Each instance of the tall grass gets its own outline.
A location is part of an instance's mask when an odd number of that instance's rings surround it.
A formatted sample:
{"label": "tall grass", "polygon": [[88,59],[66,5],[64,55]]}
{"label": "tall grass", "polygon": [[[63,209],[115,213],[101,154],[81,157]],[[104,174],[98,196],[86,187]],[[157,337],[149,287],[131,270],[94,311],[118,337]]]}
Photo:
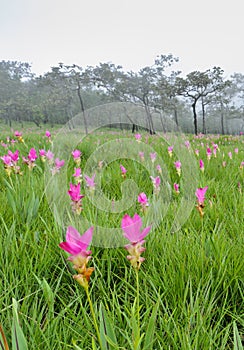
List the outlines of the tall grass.
{"label": "tall grass", "polygon": [[[152,349],[194,349],[209,350],[240,349],[244,340],[244,214],[244,182],[244,170],[239,168],[243,160],[244,146],[242,137],[227,137],[197,140],[190,137],[192,149],[199,147],[200,141],[206,143],[213,141],[219,144],[220,152],[208,162],[206,158],[205,146],[201,148],[199,158],[205,161],[205,172],[199,172],[199,187],[209,186],[203,220],[195,208],[180,230],[172,234],[170,230],[182,193],[178,196],[173,194],[167,214],[158,228],[147,237],[145,259],[139,272],[140,292],[140,312],[142,333],[146,331],[154,306],[158,305]],[[38,158],[37,165],[31,172],[21,164],[23,174],[7,176],[1,164],[0,169],[0,197],[1,203],[0,224],[0,320],[11,349],[11,331],[13,319],[13,299],[17,300],[19,321],[27,342],[29,349],[92,349],[91,339],[97,340],[85,292],[72,278],[73,270],[58,245],[63,240],[65,231],[56,222],[44,193],[44,165]],[[90,282],[90,293],[97,316],[102,303],[111,318],[120,349],[128,349],[131,341],[133,304],[136,293],[135,274],[126,258],[126,252],[123,247],[114,249],[92,247],[94,272]],[[119,170],[120,158],[104,169],[101,188],[109,199],[120,199],[122,178]],[[119,227],[123,213],[117,214],[100,212],[84,197],[82,215],[105,227]],[[128,176],[134,179],[140,191],[152,198],[152,185],[148,174],[143,172],[143,164],[124,159],[123,164],[128,170]],[[49,147],[43,134],[31,133],[24,137],[25,142],[7,146],[12,150],[19,149],[22,156],[26,155],[31,147],[38,149]],[[79,147],[83,153],[81,168],[97,145],[97,139],[102,143],[120,136],[108,133],[89,136]],[[173,164],[174,158],[169,158],[166,145],[152,135],[149,140],[161,155],[170,172],[172,184],[178,180]],[[68,166],[67,187],[62,193],[66,196],[74,165],[71,159]],[[134,205],[128,213],[139,212],[140,208],[135,198]],[[233,152],[233,160],[228,159],[228,151]],[[3,146],[0,151],[1,156],[7,151]],[[238,154],[234,153],[236,147],[240,148]],[[226,166],[221,165],[224,158]]]}

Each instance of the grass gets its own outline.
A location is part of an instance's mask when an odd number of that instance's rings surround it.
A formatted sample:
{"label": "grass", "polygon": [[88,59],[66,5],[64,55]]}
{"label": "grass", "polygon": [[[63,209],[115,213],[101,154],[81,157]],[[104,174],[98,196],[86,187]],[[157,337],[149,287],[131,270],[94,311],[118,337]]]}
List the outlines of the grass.
{"label": "grass", "polygon": [[[244,261],[243,257],[244,241],[244,217],[243,213],[244,169],[239,169],[244,155],[243,137],[205,137],[199,140],[190,136],[191,147],[200,149],[199,159],[192,153],[197,169],[197,187],[208,186],[207,196],[203,220],[194,206],[189,216],[178,231],[172,234],[171,228],[183,196],[188,195],[183,173],[181,178],[177,177],[173,163],[179,158],[174,154],[171,159],[167,152],[167,144],[162,138],[151,135],[147,143],[161,155],[169,176],[171,189],[175,181],[180,183],[180,195],[171,194],[167,211],[160,223],[146,239],[146,251],[142,254],[146,259],[139,272],[140,294],[140,312],[141,334],[147,332],[154,305],[158,306],[153,341],[148,349],[153,350],[165,349],[208,350],[241,349],[244,338]],[[0,168],[0,197],[1,201],[0,228],[0,321],[10,345],[13,319],[13,297],[18,303],[19,321],[28,345],[28,349],[92,349],[92,337],[96,341],[96,335],[85,292],[72,277],[74,271],[58,245],[64,238],[66,227],[59,227],[44,191],[45,164],[38,158],[36,167],[31,171],[21,164],[22,176],[13,174],[8,177],[2,164]],[[136,276],[128,261],[123,247],[111,249],[92,246],[93,258],[90,264],[95,267],[90,283],[90,293],[97,317],[103,304],[112,323],[120,349],[132,349],[133,307],[136,294]],[[122,163],[128,169],[127,179],[134,180],[140,192],[144,191],[148,196],[150,203],[154,201],[152,184],[143,162],[125,159],[119,155],[114,161],[105,165],[101,178],[101,188],[108,201],[123,199],[124,192],[120,185],[124,182],[118,166]],[[132,207],[117,213],[103,212],[86,196],[83,201],[82,217],[104,227],[119,228],[122,216],[127,212],[131,215],[141,211],[136,198],[132,199]],[[103,143],[123,137],[134,138],[130,135],[107,132],[91,134],[78,146],[83,153],[81,166],[83,170],[93,152]],[[48,149],[44,134],[35,132],[22,135],[26,143],[16,143],[7,147],[13,151],[18,148],[25,157],[31,147]],[[67,192],[72,176],[74,164],[71,158],[67,165],[66,188],[62,188],[61,198],[69,204]],[[219,145],[220,152],[208,162],[206,158],[206,145],[213,141]],[[205,165],[204,174],[198,168],[198,160],[203,158]],[[226,156],[230,150],[233,154],[233,160]],[[2,146],[0,156],[8,151]],[[233,151],[237,146],[239,150],[238,155]],[[221,164],[224,159],[227,163],[225,167]],[[150,217],[145,216],[145,225]],[[2,140],[8,135],[2,134]],[[202,141],[205,147],[199,146]],[[54,176],[62,176],[62,172]]]}

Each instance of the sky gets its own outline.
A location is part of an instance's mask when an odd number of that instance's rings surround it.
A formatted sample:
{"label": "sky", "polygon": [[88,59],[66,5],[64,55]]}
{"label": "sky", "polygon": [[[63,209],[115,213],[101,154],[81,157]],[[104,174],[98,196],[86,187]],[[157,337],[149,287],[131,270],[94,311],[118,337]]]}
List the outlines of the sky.
{"label": "sky", "polygon": [[97,0],[0,0],[0,60],[11,60],[31,63],[32,71],[38,75],[50,71],[52,66],[57,66],[60,61],[66,64],[76,64],[83,67],[97,65],[101,62],[111,62],[122,67],[127,71],[131,70],[136,71],[143,67],[152,65],[157,56],[172,54],[180,61],[172,66],[172,70],[181,70],[183,75],[196,70],[203,71],[218,66],[222,68],[227,77],[235,72],[244,74],[244,55],[243,36],[244,32],[243,9],[243,0],[222,1],[218,0],[207,0],[203,1],[189,0]]}

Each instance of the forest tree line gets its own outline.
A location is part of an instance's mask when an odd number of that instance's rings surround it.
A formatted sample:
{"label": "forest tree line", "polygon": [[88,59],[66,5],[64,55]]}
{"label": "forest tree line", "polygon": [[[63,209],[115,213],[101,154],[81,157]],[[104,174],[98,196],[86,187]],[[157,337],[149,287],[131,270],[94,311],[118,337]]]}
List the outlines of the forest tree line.
{"label": "forest tree line", "polygon": [[205,71],[193,71],[185,76],[171,68],[179,60],[170,54],[158,56],[155,60],[153,65],[144,67],[137,72],[123,70],[123,67],[110,63],[101,63],[95,67],[89,66],[84,68],[75,64],[67,65],[60,63],[45,74],[38,76],[31,72],[31,66],[28,62],[6,61],[0,61],[0,119],[11,127],[13,120],[22,123],[26,121],[34,123],[40,127],[44,124],[62,124],[66,123],[79,113],[84,117],[84,124],[87,130],[86,110],[93,107],[112,102],[130,102],[143,107],[147,118],[147,125],[150,132],[154,132],[154,112],[159,113],[162,118],[162,124],[164,115],[173,120],[175,125],[185,132],[204,133],[238,133],[244,129],[244,75],[240,73],[234,73],[229,79],[225,78],[224,71],[219,67],[214,67]]}

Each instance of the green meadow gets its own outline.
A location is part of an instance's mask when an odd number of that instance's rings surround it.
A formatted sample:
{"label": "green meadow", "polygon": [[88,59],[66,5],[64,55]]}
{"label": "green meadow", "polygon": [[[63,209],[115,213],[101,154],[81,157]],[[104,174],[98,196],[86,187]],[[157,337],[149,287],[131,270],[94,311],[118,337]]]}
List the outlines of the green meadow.
{"label": "green meadow", "polygon": [[[164,135],[149,135],[141,131],[141,142],[137,142],[132,132],[113,129],[99,130],[83,138],[82,142],[75,147],[82,152],[80,167],[82,171],[81,194],[86,195],[82,200],[82,212],[78,215],[72,212],[71,201],[67,192],[74,179],[73,173],[76,166],[71,154],[69,134],[65,136],[60,147],[55,146],[55,135],[59,129],[50,129],[52,135],[50,143],[44,129],[20,128],[23,140],[14,137],[14,130],[5,130],[0,130],[0,203],[0,322],[1,326],[0,349],[7,350],[6,341],[10,349],[37,349],[64,350],[68,349],[179,350],[238,350],[243,349],[244,337],[244,136],[218,135],[186,136],[174,139]],[[72,225],[82,234],[91,226],[102,228],[100,239],[95,236],[90,248],[93,254],[87,266],[94,267],[89,283],[90,303],[84,288],[72,277],[76,274],[71,262],[67,260],[68,254],[59,248],[59,243],[65,240],[67,225]],[[143,219],[143,228],[152,225],[150,233],[145,237],[145,251],[141,254],[145,259],[138,271],[131,266],[125,249],[121,221],[124,215],[128,214],[132,217],[136,212]],[[43,161],[39,155],[41,149],[54,152],[54,158],[65,159],[65,166],[53,173],[53,164],[48,166],[48,160]],[[19,150],[18,169],[8,168],[3,159],[4,155]],[[197,209],[197,198],[194,191],[207,186],[202,217]],[[94,193],[89,193],[83,175],[91,175],[96,172],[95,182],[97,186]],[[21,157],[27,158],[31,148],[35,149],[38,156],[30,170]],[[144,212],[136,197],[142,192],[147,195],[149,206]],[[156,194],[150,176],[161,178],[160,193]],[[174,163],[179,159],[182,164],[181,175],[177,174]],[[154,163],[149,157],[152,149],[158,154]],[[140,149],[144,150],[144,160],[136,157]],[[126,178],[121,175],[120,164],[126,168]],[[120,153],[116,147],[122,142],[125,153]],[[113,210],[115,203],[121,203],[121,210]],[[199,159],[204,161],[204,171],[200,170]],[[168,146],[175,146],[171,157],[168,151]],[[179,184],[179,194],[174,191],[174,183]],[[211,149],[211,159],[207,159],[207,148]],[[62,157],[62,147],[65,154],[70,154],[69,158]],[[93,164],[103,161],[100,169]],[[162,172],[156,170],[160,160]],[[114,149],[115,157],[107,160]],[[103,145],[110,147],[107,153]],[[90,301],[94,307],[92,315]],[[189,140],[189,147],[184,143]],[[95,316],[98,328],[94,323]]]}

